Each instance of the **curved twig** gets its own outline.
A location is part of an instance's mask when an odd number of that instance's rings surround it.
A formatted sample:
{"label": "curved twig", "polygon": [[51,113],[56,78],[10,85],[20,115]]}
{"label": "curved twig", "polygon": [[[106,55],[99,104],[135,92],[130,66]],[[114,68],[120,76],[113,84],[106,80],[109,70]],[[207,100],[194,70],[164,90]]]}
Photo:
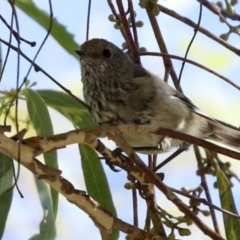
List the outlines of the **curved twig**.
{"label": "curved twig", "polygon": [[42,68],[31,60],[28,56],[24,54],[21,50],[10,44],[4,40],[0,38],[0,42],[8,46],[19,54],[29,62],[33,65],[36,71],[40,71],[41,72],[46,76],[58,86],[67,93],[71,96],[90,111],[91,109],[91,107],[86,104],[86,103],[82,101],[77,97],[71,93],[71,91],[66,88],[62,85],[55,79]]}
{"label": "curved twig", "polygon": [[195,38],[198,31],[198,27],[199,28],[202,16],[202,1],[200,0],[200,8],[199,17],[198,21],[197,26],[194,30],[194,34],[188,46],[184,57],[184,61],[183,60],[182,66],[180,71],[178,80],[178,84],[176,88],[178,90],[179,90],[180,82],[181,82],[181,78],[185,64],[186,61],[185,60],[186,59],[188,54],[190,50],[190,48]]}
{"label": "curved twig", "polygon": [[[199,27],[198,30],[200,32],[207,36],[213,40],[217,42],[225,47],[239,56],[240,56],[240,49],[234,47],[224,40],[216,36],[204,28],[203,27]],[[174,11],[167,8],[161,5],[158,5],[160,11],[172,17],[177,19],[182,22],[194,28],[198,27],[197,26],[193,21],[188,18],[182,16]]]}
{"label": "curved twig", "polygon": [[216,76],[220,78],[234,87],[239,90],[240,90],[240,86],[239,86],[233,82],[229,79],[225,77],[224,76],[219,74],[211,69],[196,62],[188,59],[183,59],[185,58],[181,57],[175,55],[162,53],[152,52],[140,52],[139,54],[142,56],[161,56],[159,57],[167,56],[174,59],[180,60],[184,60],[186,62],[196,66],[205,70],[206,71],[211,73]]}

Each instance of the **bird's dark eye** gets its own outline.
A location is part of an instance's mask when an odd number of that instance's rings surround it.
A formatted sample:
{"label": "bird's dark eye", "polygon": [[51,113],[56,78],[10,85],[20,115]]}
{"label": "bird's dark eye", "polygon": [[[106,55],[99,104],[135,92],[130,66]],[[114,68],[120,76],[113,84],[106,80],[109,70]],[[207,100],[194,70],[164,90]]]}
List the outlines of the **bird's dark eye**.
{"label": "bird's dark eye", "polygon": [[102,53],[104,57],[109,58],[111,58],[112,54],[112,52],[108,49],[104,49]]}

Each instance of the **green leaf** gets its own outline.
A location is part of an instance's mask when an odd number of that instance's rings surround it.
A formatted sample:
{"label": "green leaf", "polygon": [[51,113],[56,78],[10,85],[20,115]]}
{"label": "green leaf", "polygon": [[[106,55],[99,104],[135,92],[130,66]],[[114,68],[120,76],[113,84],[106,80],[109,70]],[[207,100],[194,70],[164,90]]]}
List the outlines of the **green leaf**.
{"label": "green leaf", "polygon": [[[94,199],[107,209],[115,216],[117,216],[117,214],[112,198],[110,190],[108,183],[102,164],[101,164],[97,154],[92,148],[87,145],[81,144],[79,144],[79,148],[82,160],[81,162],[86,186],[88,194]],[[118,239],[119,235],[119,231],[113,231],[112,238],[110,239]]]}
{"label": "green leaf", "polygon": [[0,168],[0,217],[0,238],[1,240],[4,232],[4,231],[11,204],[12,203],[13,189],[11,188],[13,183],[13,166],[12,159],[8,157],[2,153],[0,153],[0,163],[1,161]]}
{"label": "green leaf", "polygon": [[[231,212],[235,214],[238,214],[233,196],[231,188],[231,185],[228,179],[225,175],[223,171],[221,170],[217,164],[216,163],[216,167],[217,183],[220,197],[221,205],[222,208]],[[223,213],[223,217],[225,229],[227,240],[238,240],[240,235],[240,220]]]}
{"label": "green leaf", "polygon": [[43,98],[47,105],[58,111],[71,121],[74,125],[79,127],[80,128],[91,128],[96,126],[96,124],[93,120],[88,110],[83,106],[76,100],[74,98],[63,92],[51,90],[38,90],[37,93]]}
{"label": "green leaf", "polygon": [[[28,88],[24,89],[25,98],[26,98],[27,107],[30,119],[36,131],[37,135],[42,136],[44,137],[53,135],[53,129],[49,113],[46,105],[44,101],[38,94],[38,93]],[[45,162],[48,166],[58,169],[57,155],[56,151],[51,151],[51,152],[43,154]],[[56,218],[58,206],[58,192],[51,188],[51,193],[53,205],[53,210]]]}
{"label": "green leaf", "polygon": [[[54,17],[52,20],[52,29],[50,33],[53,38],[70,54],[76,58],[78,59],[78,57],[74,50],[78,49],[79,48],[79,44],[74,41],[74,36],[67,31],[65,27],[58,22]],[[15,5],[24,12],[33,20],[34,20],[45,29],[48,31],[50,23],[50,18],[49,13],[46,12],[38,8],[32,0],[17,0],[16,2],[15,0]]]}
{"label": "green leaf", "polygon": [[[90,147],[86,145],[82,144],[79,147],[83,172],[88,193],[92,197],[108,210],[115,216],[117,216],[115,207],[112,198],[107,179],[101,162],[98,158],[97,152]],[[48,105],[61,113],[72,122],[74,126],[81,128],[87,128],[96,126],[88,110],[73,98],[67,94],[63,92],[48,90],[39,90],[38,93],[44,100]],[[112,239],[118,239],[118,232],[114,230],[113,234]]]}
{"label": "green leaf", "polygon": [[43,218],[40,224],[40,233],[35,235],[30,238],[30,240],[54,240],[56,237],[56,231],[54,221],[54,217],[52,209],[52,204],[50,196],[49,197],[47,186],[44,181],[35,177],[35,181],[37,186],[39,197],[41,201],[41,203],[43,210],[43,214],[44,212]]}

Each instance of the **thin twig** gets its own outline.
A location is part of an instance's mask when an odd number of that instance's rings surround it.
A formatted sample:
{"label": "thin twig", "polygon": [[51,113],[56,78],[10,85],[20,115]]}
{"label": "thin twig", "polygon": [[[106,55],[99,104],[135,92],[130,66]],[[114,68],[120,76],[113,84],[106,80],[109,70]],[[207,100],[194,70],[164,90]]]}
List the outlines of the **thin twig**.
{"label": "thin twig", "polygon": [[[6,65],[9,55],[10,51],[10,47],[8,45],[7,50],[6,56],[4,60],[4,61],[0,74],[0,84],[3,76],[3,74],[5,70]],[[11,23],[10,27],[9,25],[6,26],[9,26],[11,30],[13,28],[13,24],[14,16],[12,12],[11,17]],[[14,32],[10,31],[9,39],[9,43],[10,45],[12,41],[12,37],[13,33]]]}
{"label": "thin twig", "polygon": [[[165,43],[161,32],[155,15],[152,12],[152,11],[151,7],[147,6],[146,9],[151,25],[156,39],[159,47],[162,53],[168,54],[168,51]],[[178,78],[171,60],[171,58],[170,58],[166,55],[163,59],[164,65],[167,72],[169,71],[170,75],[175,86],[176,88],[178,84]],[[165,74],[166,79],[163,80],[167,82],[167,76],[169,76]],[[183,92],[182,91],[182,90],[179,86],[179,91]]]}
{"label": "thin twig", "polygon": [[180,147],[178,150],[177,150],[166,159],[155,167],[153,170],[153,172],[156,172],[161,168],[166,165],[166,164],[172,160],[184,151],[185,150]]}
{"label": "thin twig", "polygon": [[237,219],[240,219],[240,216],[231,212],[228,211],[213,204],[207,201],[206,199],[197,197],[198,196],[194,196],[177,189],[173,188],[170,187],[171,190],[176,193],[185,197],[197,200],[198,201],[205,205],[210,207],[211,208],[215,209],[221,212]]}
{"label": "thin twig", "polygon": [[[180,140],[187,143],[194,144],[221,154],[235,159],[240,160],[240,152],[234,151],[220,146],[205,140],[188,134],[176,131],[176,130],[159,127],[151,126],[145,126],[137,125],[139,126],[133,125],[120,125],[116,127],[123,133],[130,132],[139,133],[143,134],[150,133],[168,137]],[[154,151],[159,150],[157,146],[155,147],[145,147],[144,151],[145,150],[150,150]],[[142,150],[144,148],[141,148],[141,152]]]}
{"label": "thin twig", "polygon": [[157,134],[167,136],[171,138],[178,139],[188,143],[194,144],[214,151],[215,152],[240,160],[240,153],[217,145],[200,138],[195,137],[184,133],[175,131],[170,129],[162,128],[160,128],[153,133]]}
{"label": "thin twig", "polygon": [[240,90],[240,86],[239,86],[233,82],[229,79],[225,77],[224,76],[219,74],[211,69],[196,62],[188,59],[185,59],[181,57],[175,55],[162,53],[152,52],[140,52],[138,53],[142,56],[161,56],[159,57],[168,56],[170,58],[171,58],[183,61],[184,60],[186,62],[196,66],[205,70],[206,71],[211,73],[216,76],[220,78],[234,87],[239,90]]}
{"label": "thin twig", "polygon": [[[52,4],[51,0],[49,0],[49,14],[50,18],[49,27],[46,35],[44,39],[36,53],[32,61],[28,71],[23,81],[20,86],[15,89],[17,89],[15,94],[13,98],[11,104],[10,102],[9,108],[7,112],[9,112],[12,105],[15,99],[17,100],[19,92],[27,80],[32,68],[34,65],[36,59],[42,48],[50,34],[52,27],[53,20],[52,22],[53,17],[53,13]],[[7,115],[7,113],[5,118],[6,120]],[[19,46],[18,49],[20,49],[20,45]],[[18,45],[19,44],[21,43],[19,41]],[[19,57],[19,52],[18,55]],[[18,35],[19,37],[19,34]]]}
{"label": "thin twig", "polygon": [[223,240],[223,239],[220,235],[216,233],[205,224],[194,214],[192,212],[177,196],[177,195],[172,192],[167,185],[166,185],[161,181],[159,179],[144,163],[132,149],[130,146],[123,137],[119,134],[111,132],[112,133],[108,133],[108,135],[111,139],[115,141],[118,146],[128,155],[132,163],[136,164],[137,168],[141,169],[141,174],[143,174],[144,173],[149,180],[149,183],[151,183],[155,185],[166,197],[168,199],[174,204],[176,205],[181,212],[185,214],[188,219],[192,221],[198,226],[200,230],[207,235],[212,239],[219,240]]}
{"label": "thin twig", "polygon": [[11,21],[11,25],[8,24],[4,18],[0,15],[0,18],[2,21],[7,27],[10,31],[13,36],[14,36],[16,41],[17,41],[19,44],[21,40],[22,41],[28,44],[33,47],[34,46],[36,45],[36,42],[32,42],[25,39],[20,36],[18,32],[17,32],[13,29],[12,20]]}
{"label": "thin twig", "polygon": [[128,6],[131,19],[133,33],[134,39],[134,40],[137,50],[139,47],[138,37],[136,25],[135,18],[134,10],[132,0],[128,0]]}
{"label": "thin twig", "polygon": [[89,33],[90,25],[90,21],[91,7],[91,0],[88,0],[88,6],[87,19],[86,34],[86,42],[89,38]]}
{"label": "thin twig", "polygon": [[[213,13],[217,15],[231,28],[232,26],[227,22],[225,18],[228,18],[234,21],[240,21],[240,15],[235,12],[230,14],[227,10],[222,8],[216,4],[212,2],[210,2],[206,0],[201,0],[202,2],[203,5],[207,8]],[[200,0],[196,0],[199,1],[201,1]]]}
{"label": "thin twig", "polygon": [[[198,146],[194,145],[194,150],[198,165],[199,172],[200,172],[201,181],[201,185],[203,188],[205,192],[207,201],[212,204],[212,200],[209,189],[207,183],[206,179],[205,174],[203,171],[203,166],[202,159]],[[210,212],[213,223],[214,228],[217,233],[220,234],[220,232],[216,216],[215,212],[213,208],[209,207]]]}
{"label": "thin twig", "polygon": [[[234,47],[224,40],[216,36],[204,28],[200,27],[198,29],[199,33],[200,32],[207,36],[213,40],[217,42],[225,47],[239,56],[240,56],[240,49]],[[172,17],[177,19],[182,22],[194,28],[198,27],[197,26],[193,21],[187,18],[182,16],[174,11],[167,8],[161,5],[158,5],[160,11]]]}
{"label": "thin twig", "polygon": [[[40,52],[47,40],[51,32],[53,23],[53,13],[52,4],[51,0],[48,1],[49,5],[49,25],[46,36],[45,37],[42,42],[33,59],[33,63],[36,61],[37,57],[38,56]],[[19,87],[21,88],[28,78],[29,75],[33,66],[33,64],[32,64],[31,64],[29,69],[27,73],[21,86]]]}
{"label": "thin twig", "polygon": [[[16,129],[17,135],[19,132],[18,113],[18,97],[16,97],[16,99],[13,99],[10,104],[8,109],[7,110],[4,119],[4,125],[8,125],[6,124],[7,120],[7,117],[10,111],[10,109],[14,101],[15,100],[15,117],[14,121]],[[21,198],[23,198],[23,195],[20,190],[17,183],[19,178],[20,172],[20,161],[21,149],[19,144],[18,147],[18,155],[17,160],[18,164],[17,173],[15,176],[15,169],[13,170],[14,178],[14,183],[13,188],[15,185],[17,189],[19,194],[20,194]],[[12,13],[14,17],[17,31],[17,35],[20,36],[19,24],[17,14],[15,7],[15,1],[11,2],[9,2],[12,9]],[[20,55],[18,52],[17,57],[17,69],[16,84],[16,88],[17,90],[19,86],[20,76]],[[20,47],[20,41],[17,41],[18,48],[21,52]],[[15,94],[18,96],[19,91]],[[18,141],[21,142],[21,140]]]}
{"label": "thin twig", "polygon": [[117,5],[119,10],[122,25],[123,25],[126,36],[126,40],[128,45],[128,47],[131,53],[133,62],[137,64],[141,64],[139,55],[137,47],[133,39],[130,29],[129,24],[127,20],[123,5],[121,0],[116,0]]}
{"label": "thin twig", "polygon": [[82,105],[88,109],[89,110],[91,110],[91,107],[86,104],[86,103],[82,101],[77,97],[71,93],[71,91],[66,88],[62,85],[50,75],[42,68],[31,60],[28,56],[24,54],[21,50],[10,44],[4,40],[0,38],[0,42],[8,46],[19,54],[29,62],[33,65],[36,71],[40,71],[41,72],[46,76],[58,86],[72,97]]}
{"label": "thin twig", "polygon": [[[138,208],[137,193],[137,189],[134,187],[132,189],[133,208],[133,225],[136,227],[138,227]],[[133,185],[134,186],[136,185],[136,180],[133,176],[129,175],[128,178],[131,182]]]}
{"label": "thin twig", "polygon": [[[230,14],[224,9],[216,4],[205,0],[201,0],[203,2],[201,3],[213,13],[217,15],[218,15],[221,20],[222,21],[229,27],[229,31],[231,31],[233,27],[226,19],[226,17],[227,17],[233,20],[237,20],[236,18],[240,16],[237,14]],[[240,34],[237,32],[235,32],[236,34],[240,36]],[[200,0],[197,0],[199,2]]]}
{"label": "thin twig", "polygon": [[221,160],[217,154],[215,157],[218,163],[220,168],[227,173],[227,175],[234,177],[239,183],[240,181],[240,177],[232,170],[231,170],[230,166],[227,170],[227,172],[225,166],[224,168],[225,163],[222,161]]}
{"label": "thin twig", "polygon": [[[109,6],[112,12],[112,13],[114,16],[117,22],[115,22],[119,25],[121,24],[121,20],[116,10],[114,5],[113,4],[111,0],[107,0]],[[119,29],[124,39],[127,41],[126,39],[127,39],[126,35],[123,29],[121,28]]]}
{"label": "thin twig", "polygon": [[183,63],[182,64],[182,65],[179,76],[178,81],[178,85],[176,89],[179,90],[180,82],[181,82],[181,78],[185,64],[186,61],[185,60],[186,59],[191,47],[194,40],[198,31],[198,27],[199,28],[202,16],[202,1],[200,0],[201,1],[200,4],[199,18],[198,21],[197,26],[194,30],[194,34],[187,48],[187,50],[185,54]]}

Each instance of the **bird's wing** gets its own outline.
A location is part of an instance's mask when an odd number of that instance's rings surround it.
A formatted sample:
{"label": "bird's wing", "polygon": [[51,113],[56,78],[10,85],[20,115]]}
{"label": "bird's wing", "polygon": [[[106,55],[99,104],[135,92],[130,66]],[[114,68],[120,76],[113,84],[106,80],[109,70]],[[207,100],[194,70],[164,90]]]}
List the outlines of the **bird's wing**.
{"label": "bird's wing", "polygon": [[192,103],[192,101],[183,94],[182,93],[177,91],[170,86],[162,80],[157,76],[148,71],[144,68],[142,66],[136,65],[135,65],[133,69],[133,78],[136,79],[142,80],[145,77],[149,77],[145,79],[152,79],[152,78],[156,79],[164,84],[164,88],[167,92],[170,98],[175,99],[181,102],[182,103],[189,109],[200,116],[212,121],[217,122],[216,120],[210,117],[203,112],[196,106]]}
{"label": "bird's wing", "polygon": [[207,119],[215,122],[216,120],[210,117],[200,110],[197,106],[192,103],[192,101],[183,94],[182,93],[177,91],[173,89],[171,90],[173,91],[172,98],[176,98],[175,99],[180,101],[184,104],[193,112],[197,114],[202,117],[206,118]]}

